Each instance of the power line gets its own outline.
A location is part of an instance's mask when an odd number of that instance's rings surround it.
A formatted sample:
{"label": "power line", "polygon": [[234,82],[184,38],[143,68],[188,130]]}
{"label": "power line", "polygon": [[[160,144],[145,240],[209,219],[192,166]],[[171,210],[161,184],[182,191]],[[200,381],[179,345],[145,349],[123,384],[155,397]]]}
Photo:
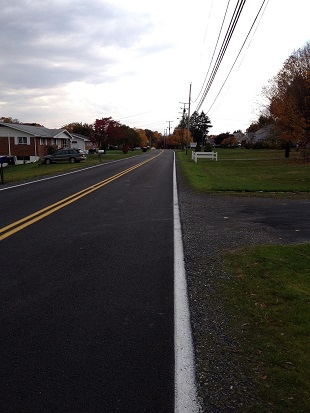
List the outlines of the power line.
{"label": "power line", "polygon": [[215,47],[213,53],[208,69],[207,73],[198,95],[197,98],[192,102],[194,103],[197,101],[201,93],[204,86],[209,73],[210,69],[218,44],[222,31],[223,26],[225,21],[228,9],[230,2],[230,0],[229,0],[227,5],[223,20],[222,21],[221,27],[219,33]]}
{"label": "power line", "polygon": [[[266,1],[266,0],[263,0],[263,1],[260,8],[258,12],[244,41],[234,62],[230,69],[230,70],[223,83],[213,102],[209,108],[206,113],[208,113],[211,109],[216,101],[223,88],[233,69],[236,63],[245,44],[251,32]],[[268,4],[269,0],[267,0],[266,7],[265,7],[264,11],[265,11]]]}
{"label": "power line", "polygon": [[213,82],[219,67],[222,61],[236,26],[246,1],[247,0],[239,0],[235,7],[235,9],[228,28],[226,32],[224,40],[223,40],[221,48],[219,52],[215,63],[213,67],[212,72],[209,78],[209,80],[198,105],[195,111],[198,111],[202,105]]}

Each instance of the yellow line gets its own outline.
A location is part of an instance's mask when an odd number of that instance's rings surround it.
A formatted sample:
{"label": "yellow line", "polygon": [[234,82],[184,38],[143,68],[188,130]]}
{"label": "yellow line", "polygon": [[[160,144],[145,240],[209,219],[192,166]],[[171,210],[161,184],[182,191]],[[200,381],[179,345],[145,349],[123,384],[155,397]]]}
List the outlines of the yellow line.
{"label": "yellow line", "polygon": [[62,200],[55,203],[21,219],[10,224],[0,229],[0,241],[1,241],[16,233],[51,214],[67,206],[81,198],[93,192],[110,183],[128,173],[138,168],[161,155],[162,153],[161,151],[159,154],[127,169],[119,173],[100,182],[82,190]]}

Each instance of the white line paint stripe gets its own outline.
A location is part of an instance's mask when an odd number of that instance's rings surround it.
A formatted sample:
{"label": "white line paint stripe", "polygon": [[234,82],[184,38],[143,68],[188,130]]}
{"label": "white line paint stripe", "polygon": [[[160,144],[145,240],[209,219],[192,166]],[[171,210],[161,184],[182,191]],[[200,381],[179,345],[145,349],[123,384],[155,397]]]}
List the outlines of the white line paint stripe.
{"label": "white line paint stripe", "polygon": [[[124,161],[132,158],[137,156],[139,155],[134,155],[134,156],[116,160],[108,161],[110,162],[101,163],[87,167],[64,173],[56,174],[58,175],[53,175],[33,181],[23,182],[25,183],[18,184],[3,188],[0,188],[0,191],[3,191],[8,190],[19,187],[34,184],[40,182],[63,177],[69,175],[83,172],[83,171],[91,169],[108,165],[112,163],[114,163]],[[41,165],[43,169],[43,167],[45,166]]]}
{"label": "white line paint stripe", "polygon": [[197,394],[195,378],[194,355],[192,337],[190,324],[189,305],[188,301],[186,277],[184,263],[183,245],[179,210],[176,175],[175,154],[174,155],[173,180],[174,225],[174,324],[175,368],[175,413],[198,413],[200,410],[197,398]]}

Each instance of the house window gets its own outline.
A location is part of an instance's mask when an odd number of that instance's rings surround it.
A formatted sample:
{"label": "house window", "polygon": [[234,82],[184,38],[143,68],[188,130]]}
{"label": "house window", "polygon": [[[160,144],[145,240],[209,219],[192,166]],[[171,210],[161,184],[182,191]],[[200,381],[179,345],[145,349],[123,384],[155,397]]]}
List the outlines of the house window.
{"label": "house window", "polygon": [[44,138],[40,138],[40,145],[46,145],[47,144],[47,140]]}
{"label": "house window", "polygon": [[30,156],[26,156],[28,155],[24,156],[19,156],[15,157],[18,159],[16,160],[23,161],[30,161]]}
{"label": "house window", "polygon": [[18,137],[17,140],[18,144],[28,144],[28,140],[27,137]]}

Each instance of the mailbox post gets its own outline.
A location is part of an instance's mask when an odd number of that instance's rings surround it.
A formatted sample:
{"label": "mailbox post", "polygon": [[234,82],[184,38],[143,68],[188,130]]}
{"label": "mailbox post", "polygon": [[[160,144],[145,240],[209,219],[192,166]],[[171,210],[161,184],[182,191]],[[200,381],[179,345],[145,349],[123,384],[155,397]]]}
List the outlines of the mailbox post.
{"label": "mailbox post", "polygon": [[7,163],[8,161],[7,156],[0,156],[0,174],[1,184],[4,184],[4,180],[3,167],[3,163]]}
{"label": "mailbox post", "polygon": [[98,150],[100,162],[102,162],[102,154],[106,153],[105,152],[105,150]]}

